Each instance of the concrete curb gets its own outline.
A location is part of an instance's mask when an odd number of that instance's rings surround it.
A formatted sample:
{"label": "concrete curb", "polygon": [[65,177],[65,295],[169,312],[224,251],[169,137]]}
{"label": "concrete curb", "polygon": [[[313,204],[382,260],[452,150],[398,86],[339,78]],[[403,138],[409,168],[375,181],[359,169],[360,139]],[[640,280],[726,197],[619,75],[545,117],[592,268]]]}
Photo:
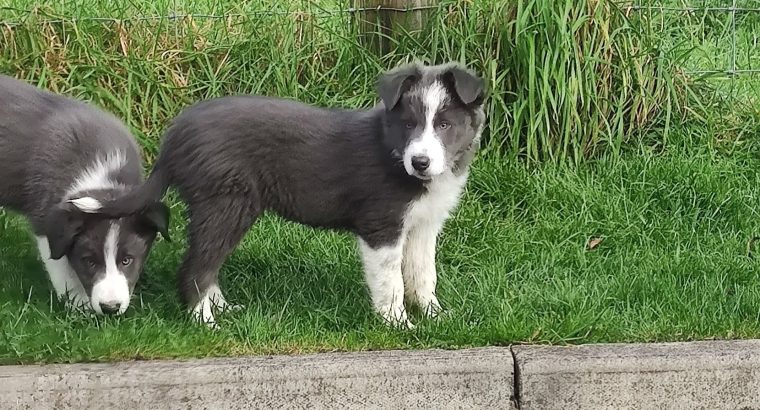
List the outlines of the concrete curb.
{"label": "concrete curb", "polygon": [[517,363],[517,388],[521,409],[659,409],[760,409],[760,340],[746,340],[651,344],[626,344],[590,345],[570,347],[514,346],[513,350]]}
{"label": "concrete curb", "polygon": [[350,408],[427,408],[432,409],[483,408],[498,409],[511,408],[513,388],[513,364],[511,352],[506,347],[452,351],[398,351],[195,360],[189,361],[154,361],[101,364],[48,365],[38,366],[0,366],[0,409],[27,409],[185,409],[322,408],[327,409]]}
{"label": "concrete curb", "polygon": [[519,409],[760,409],[760,340],[651,344],[619,344],[564,347],[524,346],[459,350],[397,351],[189,360],[34,366],[0,366],[0,408],[22,409],[85,408],[117,410],[150,409],[327,408],[408,408],[450,409],[456,408]]}

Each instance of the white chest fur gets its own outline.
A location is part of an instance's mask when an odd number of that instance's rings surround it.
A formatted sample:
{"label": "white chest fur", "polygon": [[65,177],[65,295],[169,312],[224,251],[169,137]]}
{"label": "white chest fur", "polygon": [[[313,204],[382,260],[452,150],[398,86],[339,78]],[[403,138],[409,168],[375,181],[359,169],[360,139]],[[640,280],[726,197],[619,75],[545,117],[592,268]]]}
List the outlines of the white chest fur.
{"label": "white chest fur", "polygon": [[410,203],[404,218],[404,231],[407,232],[415,227],[428,226],[433,229],[439,229],[449,216],[451,212],[457,205],[467,179],[467,172],[460,175],[455,175],[447,171],[429,183],[427,192],[416,200]]}
{"label": "white chest fur", "polygon": [[416,304],[430,316],[441,309],[435,294],[437,278],[435,262],[436,238],[452,210],[457,206],[462,191],[467,179],[467,173],[457,176],[447,171],[430,182],[426,193],[408,205],[403,222],[402,235],[395,244],[378,248],[369,247],[363,240],[359,240],[365,274],[375,308],[386,320],[410,326],[404,304],[405,298]]}

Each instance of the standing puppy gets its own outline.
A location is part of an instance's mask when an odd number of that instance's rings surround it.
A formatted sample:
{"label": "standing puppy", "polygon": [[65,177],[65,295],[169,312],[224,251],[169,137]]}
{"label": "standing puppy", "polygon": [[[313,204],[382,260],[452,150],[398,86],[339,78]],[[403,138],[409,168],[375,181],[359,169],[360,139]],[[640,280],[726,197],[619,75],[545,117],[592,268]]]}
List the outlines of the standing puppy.
{"label": "standing puppy", "polygon": [[135,141],[122,123],[113,116],[82,102],[47,92],[7,76],[0,75],[0,206],[22,214],[28,219],[36,236],[40,254],[57,295],[76,307],[89,307],[97,313],[123,313],[129,305],[132,292],[157,231],[166,232],[169,214],[167,208],[160,202],[150,202],[138,213],[122,218],[111,218],[97,213],[92,204],[118,197],[142,182],[142,165]]}
{"label": "standing puppy", "polygon": [[189,209],[189,248],[178,273],[180,293],[196,317],[213,324],[212,304],[222,308],[227,304],[218,286],[218,270],[262,211],[271,210],[288,219],[315,227],[352,231],[358,238],[366,278],[375,309],[388,321],[409,326],[403,297],[433,316],[440,308],[436,295],[435,241],[451,210],[457,205],[484,125],[484,80],[457,64],[433,66],[412,63],[381,75],[377,89],[382,103],[367,111],[319,108],[289,100],[256,96],[221,97],[193,105],[176,118],[166,134],[159,157],[147,182],[123,198],[102,205],[101,211],[112,215],[131,214],[160,199],[170,185],[176,186]]}

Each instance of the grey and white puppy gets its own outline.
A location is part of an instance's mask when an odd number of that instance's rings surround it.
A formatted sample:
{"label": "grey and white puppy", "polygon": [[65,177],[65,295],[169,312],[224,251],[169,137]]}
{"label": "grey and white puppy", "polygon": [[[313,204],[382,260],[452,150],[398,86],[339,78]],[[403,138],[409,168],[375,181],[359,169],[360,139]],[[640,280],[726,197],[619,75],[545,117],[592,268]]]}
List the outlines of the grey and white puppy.
{"label": "grey and white puppy", "polygon": [[124,125],[113,116],[83,102],[51,93],[7,76],[0,75],[0,206],[19,213],[27,218],[36,237],[40,255],[56,293],[71,306],[91,308],[96,313],[123,313],[129,306],[131,294],[140,275],[144,260],[158,231],[166,233],[169,215],[168,210],[161,202],[151,201],[138,213],[121,218],[112,218],[98,213],[93,204],[119,197],[142,182],[142,164],[135,141]]}
{"label": "grey and white puppy", "polygon": [[223,307],[227,304],[218,286],[218,270],[259,215],[267,210],[309,226],[350,231],[358,237],[365,274],[375,309],[388,321],[409,326],[404,299],[417,304],[431,316],[441,309],[436,294],[436,239],[445,221],[458,202],[484,126],[484,80],[458,64],[431,66],[414,63],[382,74],[377,87],[382,102],[370,110],[324,109],[285,99],[256,96],[229,96],[201,102],[186,109],[174,121],[166,133],[157,162],[146,184],[122,198],[102,205],[102,212],[115,215],[135,213],[162,197],[170,185],[176,187],[189,209],[189,246],[178,274],[180,294],[197,318],[213,324],[212,306]]}

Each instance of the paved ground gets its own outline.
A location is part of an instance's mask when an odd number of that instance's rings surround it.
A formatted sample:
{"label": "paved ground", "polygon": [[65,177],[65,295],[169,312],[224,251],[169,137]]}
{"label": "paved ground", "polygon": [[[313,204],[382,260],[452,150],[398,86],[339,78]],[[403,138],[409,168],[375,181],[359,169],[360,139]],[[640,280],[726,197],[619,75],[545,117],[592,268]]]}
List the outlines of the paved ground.
{"label": "paved ground", "polygon": [[5,409],[160,409],[316,408],[541,409],[760,409],[760,340],[658,344],[621,344],[568,347],[522,346],[460,350],[399,351],[217,359],[90,364],[0,367],[0,408]]}
{"label": "paved ground", "polygon": [[513,346],[518,369],[517,386],[521,409],[712,409],[760,409],[760,340],[656,344],[630,344],[588,345],[569,348]]}

